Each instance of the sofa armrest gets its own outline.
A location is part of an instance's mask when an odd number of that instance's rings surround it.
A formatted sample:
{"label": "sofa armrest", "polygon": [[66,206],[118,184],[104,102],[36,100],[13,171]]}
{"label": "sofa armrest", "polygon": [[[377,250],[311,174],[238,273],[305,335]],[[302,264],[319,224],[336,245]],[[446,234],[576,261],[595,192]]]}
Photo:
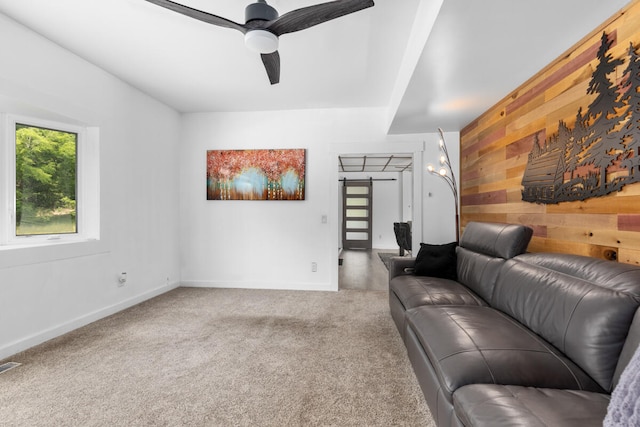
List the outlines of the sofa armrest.
{"label": "sofa armrest", "polygon": [[390,258],[389,263],[389,281],[393,278],[397,276],[402,275],[413,274],[413,268],[415,264],[415,257],[401,257],[399,256]]}

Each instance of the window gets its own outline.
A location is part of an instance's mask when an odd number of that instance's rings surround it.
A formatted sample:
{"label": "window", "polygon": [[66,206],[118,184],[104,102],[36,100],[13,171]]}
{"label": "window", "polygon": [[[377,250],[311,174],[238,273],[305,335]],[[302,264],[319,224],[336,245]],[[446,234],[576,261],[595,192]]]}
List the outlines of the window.
{"label": "window", "polygon": [[52,122],[26,117],[6,115],[4,120],[5,134],[1,146],[5,172],[0,174],[2,181],[0,188],[0,206],[4,212],[9,212],[8,216],[0,215],[0,248],[15,245],[39,245],[72,241],[95,240],[99,237],[98,150],[98,129],[64,123]]}
{"label": "window", "polygon": [[78,133],[54,129],[49,129],[22,123],[15,123],[15,236],[66,234],[77,233],[76,177]]}

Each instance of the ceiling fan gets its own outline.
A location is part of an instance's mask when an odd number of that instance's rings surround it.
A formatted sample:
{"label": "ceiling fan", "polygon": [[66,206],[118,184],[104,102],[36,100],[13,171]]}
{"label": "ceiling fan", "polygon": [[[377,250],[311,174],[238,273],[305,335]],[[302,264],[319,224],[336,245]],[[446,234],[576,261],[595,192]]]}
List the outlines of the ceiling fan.
{"label": "ceiling fan", "polygon": [[222,17],[218,16],[167,0],[145,0],[151,3],[185,15],[214,25],[237,30],[245,34],[245,45],[260,54],[271,84],[279,84],[280,76],[280,59],[278,51],[278,37],[284,34],[295,32],[323,23],[360,10],[374,6],[374,0],[338,0],[297,9],[280,16],[277,11],[263,0],[258,1],[245,7],[245,24],[240,24]]}

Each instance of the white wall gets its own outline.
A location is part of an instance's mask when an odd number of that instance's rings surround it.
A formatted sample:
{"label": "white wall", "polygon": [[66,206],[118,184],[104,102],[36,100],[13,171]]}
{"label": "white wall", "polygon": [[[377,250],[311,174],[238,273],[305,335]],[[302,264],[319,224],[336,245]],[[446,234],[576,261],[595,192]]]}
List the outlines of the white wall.
{"label": "white wall", "polygon": [[[178,140],[180,133],[180,116],[174,111],[0,14],[0,51],[5,59],[0,67],[0,111],[26,114],[40,118],[66,121],[100,127],[101,241],[44,248],[0,249],[0,354],[2,358],[177,286],[179,281],[178,196]],[[122,271],[128,272],[128,283],[123,287],[117,287],[117,274]]]}
{"label": "white wall", "polygon": [[[413,153],[417,165],[427,162],[431,155],[421,147],[437,144],[437,134],[396,136],[386,136],[386,109],[306,110],[280,112],[179,114],[0,14],[0,48],[6,60],[0,68],[0,110],[99,127],[100,133],[101,241],[93,243],[16,250],[0,248],[0,346],[0,359],[182,284],[183,285],[338,290],[338,155],[353,153]],[[205,187],[205,154],[207,149],[268,148],[307,148],[306,201],[297,202],[227,202],[207,201]],[[414,200],[430,192],[430,201],[413,203],[414,241],[449,241],[453,239],[452,217],[445,211],[451,202],[447,187],[418,171],[413,178]],[[448,142],[456,168],[459,137],[455,133]],[[117,275],[126,270],[129,279],[125,287],[117,287]],[[311,272],[311,262],[318,263],[318,272]],[[328,224],[321,223],[323,214],[328,216]]]}
{"label": "white wall", "polygon": [[[400,222],[402,217],[402,179],[403,175],[400,173],[390,173],[380,172],[378,173],[343,173],[339,174],[339,179],[366,179],[373,178],[373,210],[372,233],[372,247],[375,249],[389,249],[394,250],[398,248],[393,227],[393,222]],[[342,210],[340,207],[340,222],[342,222]],[[339,240],[343,236],[339,234]],[[380,179],[380,181],[375,181],[375,179]]]}
{"label": "white wall", "polygon": [[[413,171],[403,171],[401,175],[402,187],[402,196],[401,200],[402,206],[401,208],[402,212],[402,222],[413,221]],[[422,174],[422,169],[418,168],[417,169],[414,164],[414,169],[416,169],[416,173]]]}
{"label": "white wall", "polygon": [[[188,114],[183,117],[181,203],[182,284],[200,286],[321,290],[337,289],[338,245],[338,154],[350,152],[396,152],[402,143],[386,137],[383,125],[386,109],[361,109],[339,110],[262,111],[258,113],[214,113]],[[297,202],[259,201],[206,201],[205,154],[208,149],[241,149],[246,148],[307,148],[306,200]],[[311,262],[317,262],[318,272],[311,272]],[[422,147],[420,138],[410,137],[411,141]],[[322,215],[328,215],[328,224],[321,223]]]}

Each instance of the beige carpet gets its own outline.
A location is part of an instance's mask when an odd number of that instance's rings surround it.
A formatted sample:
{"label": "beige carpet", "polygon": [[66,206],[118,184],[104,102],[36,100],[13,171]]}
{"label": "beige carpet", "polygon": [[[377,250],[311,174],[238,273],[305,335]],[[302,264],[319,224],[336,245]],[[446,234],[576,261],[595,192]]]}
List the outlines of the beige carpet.
{"label": "beige carpet", "polygon": [[407,357],[404,347],[389,314],[386,292],[349,290],[334,293],[181,288],[8,359],[23,365],[0,374],[0,426],[434,426]]}

